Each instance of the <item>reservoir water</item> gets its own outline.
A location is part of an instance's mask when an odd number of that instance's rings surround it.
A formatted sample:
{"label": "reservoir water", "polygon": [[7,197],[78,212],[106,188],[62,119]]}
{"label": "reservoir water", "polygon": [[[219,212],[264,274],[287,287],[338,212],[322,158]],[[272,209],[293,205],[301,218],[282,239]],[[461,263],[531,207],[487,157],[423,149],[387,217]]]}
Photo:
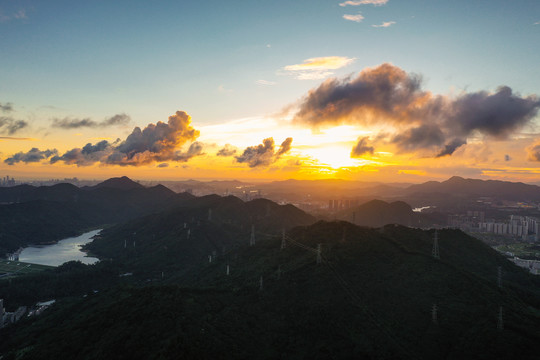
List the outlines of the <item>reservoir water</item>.
{"label": "reservoir water", "polygon": [[86,253],[82,252],[80,247],[85,244],[92,241],[92,237],[98,234],[102,230],[100,229],[88,232],[76,237],[67,238],[59,241],[58,243],[50,245],[37,245],[24,248],[19,256],[19,261],[23,262],[46,265],[53,266],[58,266],[68,261],[77,260],[85,264],[95,264],[99,259],[92,257],[87,257]]}

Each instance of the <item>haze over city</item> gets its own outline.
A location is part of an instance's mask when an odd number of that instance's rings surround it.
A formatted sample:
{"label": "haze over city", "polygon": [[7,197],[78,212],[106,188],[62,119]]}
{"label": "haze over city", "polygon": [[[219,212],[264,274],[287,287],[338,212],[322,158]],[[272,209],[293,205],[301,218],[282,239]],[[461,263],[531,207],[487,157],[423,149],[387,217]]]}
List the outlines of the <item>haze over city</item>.
{"label": "haze over city", "polygon": [[540,5],[535,1],[466,1],[442,2],[370,0],[366,1],[218,2],[189,3],[168,1],[133,5],[126,1],[79,3],[23,1],[4,1],[0,6],[0,34],[2,53],[0,61],[0,172],[19,178],[75,177],[100,179],[123,175],[141,179],[311,179],[338,178],[352,180],[420,182],[432,179],[443,180],[452,176],[531,182],[538,182],[540,154],[538,76]]}

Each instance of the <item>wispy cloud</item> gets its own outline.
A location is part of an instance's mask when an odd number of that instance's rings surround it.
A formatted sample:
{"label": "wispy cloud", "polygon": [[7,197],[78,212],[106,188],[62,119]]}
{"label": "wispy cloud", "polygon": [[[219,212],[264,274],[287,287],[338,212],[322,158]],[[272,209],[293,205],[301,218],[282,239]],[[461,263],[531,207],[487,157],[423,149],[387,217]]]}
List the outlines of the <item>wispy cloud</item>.
{"label": "wispy cloud", "polygon": [[346,1],[342,3],[338,4],[343,7],[350,5],[350,6],[369,5],[380,6],[384,5],[389,2],[387,1],[389,0],[354,0],[350,1]]}
{"label": "wispy cloud", "polygon": [[121,114],[117,114],[100,122],[97,122],[89,118],[84,118],[80,119],[74,118],[53,119],[52,127],[64,129],[74,129],[87,127],[90,128],[100,128],[119,125],[126,125],[132,119],[127,115],[123,113]]}
{"label": "wispy cloud", "polygon": [[7,22],[13,20],[24,20],[28,19],[28,17],[25,9],[21,9],[16,12],[11,14],[12,15],[8,15],[4,14],[0,9],[0,23]]}
{"label": "wispy cloud", "polygon": [[347,14],[343,15],[343,18],[346,20],[357,22],[359,23],[363,21],[364,17],[361,13],[359,13],[356,15]]}
{"label": "wispy cloud", "polygon": [[257,84],[271,86],[271,85],[275,85],[276,83],[276,82],[264,80],[262,79],[260,79],[256,81]]}
{"label": "wispy cloud", "polygon": [[324,57],[310,58],[306,60],[301,64],[297,64],[285,66],[284,69],[295,76],[298,79],[304,80],[321,79],[333,74],[331,70],[335,70],[346,66],[352,63],[356,59],[339,56],[330,56],[328,57]]}
{"label": "wispy cloud", "polygon": [[5,113],[13,111],[13,106],[12,104],[8,102],[9,103],[3,103],[5,104],[0,103],[0,111]]}
{"label": "wispy cloud", "polygon": [[372,27],[379,28],[386,28],[391,26],[397,23],[394,21],[390,21],[388,22],[383,22],[382,24],[378,25],[372,25]]}
{"label": "wispy cloud", "polygon": [[540,25],[540,21],[538,21],[533,24],[534,25]]}
{"label": "wispy cloud", "polygon": [[33,138],[15,137],[4,137],[0,136],[0,140],[7,140],[24,141],[35,141],[37,140]]}
{"label": "wispy cloud", "polygon": [[12,117],[7,117],[4,116],[0,117],[0,133],[11,135],[15,134],[15,133],[29,125],[27,121],[21,120],[17,120]]}

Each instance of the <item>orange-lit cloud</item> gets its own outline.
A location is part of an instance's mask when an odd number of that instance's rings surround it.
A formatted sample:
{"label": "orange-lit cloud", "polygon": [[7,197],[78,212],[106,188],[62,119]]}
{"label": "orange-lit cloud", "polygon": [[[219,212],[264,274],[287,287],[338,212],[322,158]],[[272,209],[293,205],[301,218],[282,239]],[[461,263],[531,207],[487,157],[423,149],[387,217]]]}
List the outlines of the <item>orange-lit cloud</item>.
{"label": "orange-lit cloud", "polygon": [[528,154],[528,160],[531,161],[540,162],[540,141],[538,141],[526,149]]}
{"label": "orange-lit cloud", "polygon": [[422,81],[420,76],[407,73],[398,67],[388,64],[383,64],[377,67],[364,69],[357,77],[340,79],[332,78],[325,81],[317,88],[309,91],[306,97],[302,99],[293,120],[297,124],[304,124],[314,128],[347,124],[370,126],[390,125],[394,131],[389,133],[379,133],[378,139],[383,139],[397,147],[399,152],[412,152],[424,149],[432,151],[432,156],[450,155],[471,137],[479,135],[501,140],[507,138],[531,122],[537,114],[540,107],[540,101],[536,95],[525,97],[515,94],[509,87],[503,86],[491,93],[486,91],[460,94],[456,97],[434,95],[422,89]]}
{"label": "orange-lit cloud", "polygon": [[[191,117],[183,111],[177,111],[174,115],[170,116],[167,124],[160,121],[155,124],[150,124],[142,130],[138,127],[134,128],[131,134],[123,141],[118,140],[112,143],[104,140],[94,144],[89,143],[81,148],[73,148],[60,156],[56,149],[43,151],[34,148],[27,153],[20,152],[5,160],[7,164],[12,165],[18,162],[34,162],[50,158],[50,163],[63,162],[68,165],[87,166],[97,163],[104,165],[137,166],[148,164],[155,162],[173,161],[184,162],[194,157],[202,154],[202,143],[192,141],[199,137],[199,131],[191,127]],[[181,146],[190,141],[193,142],[186,152],[180,150]]]}

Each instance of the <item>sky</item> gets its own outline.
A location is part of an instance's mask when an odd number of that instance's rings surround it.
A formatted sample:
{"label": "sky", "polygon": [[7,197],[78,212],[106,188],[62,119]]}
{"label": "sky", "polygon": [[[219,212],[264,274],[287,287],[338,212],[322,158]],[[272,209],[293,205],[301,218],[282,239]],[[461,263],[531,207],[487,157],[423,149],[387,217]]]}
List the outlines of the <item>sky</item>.
{"label": "sky", "polygon": [[0,177],[7,175],[17,178],[103,178],[125,175],[138,179],[221,179],[260,180],[340,178],[350,180],[393,182],[420,182],[457,176],[529,182],[540,182],[540,1],[470,0],[466,1],[412,0],[178,1],[64,1],[0,0]]}

